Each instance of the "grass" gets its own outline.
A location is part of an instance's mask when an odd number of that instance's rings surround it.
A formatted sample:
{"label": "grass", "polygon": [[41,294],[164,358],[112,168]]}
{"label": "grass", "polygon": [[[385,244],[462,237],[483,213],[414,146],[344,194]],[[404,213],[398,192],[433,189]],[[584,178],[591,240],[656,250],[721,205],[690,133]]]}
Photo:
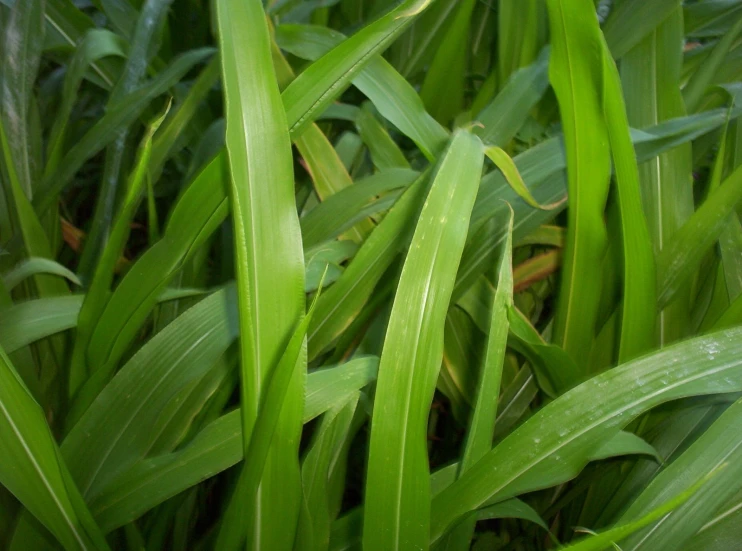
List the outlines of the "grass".
{"label": "grass", "polygon": [[0,0],[0,181],[0,549],[12,550],[459,550],[546,551],[551,549],[705,551],[736,549],[742,540],[742,111],[740,107],[742,10],[738,2],[659,0],[464,0]]}

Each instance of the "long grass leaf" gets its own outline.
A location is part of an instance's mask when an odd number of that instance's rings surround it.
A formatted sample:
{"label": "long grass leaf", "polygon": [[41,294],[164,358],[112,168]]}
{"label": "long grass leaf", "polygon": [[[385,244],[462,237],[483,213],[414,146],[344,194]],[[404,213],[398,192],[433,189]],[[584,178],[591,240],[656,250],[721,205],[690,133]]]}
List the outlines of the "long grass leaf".
{"label": "long grass leaf", "polygon": [[[190,487],[235,465],[242,460],[244,451],[240,412],[236,410],[220,417],[208,425],[185,446],[174,452],[140,461],[106,487],[102,494],[91,501],[91,509],[103,530],[109,531],[135,519],[158,504]],[[357,359],[336,367],[328,367],[309,374],[307,378],[306,400],[302,422],[306,423],[345,402],[356,392],[375,380],[378,358],[366,357]]]}
{"label": "long grass leaf", "polygon": [[445,34],[441,39],[422,84],[420,95],[429,112],[441,123],[446,124],[454,118],[463,109],[467,58],[466,45],[470,30],[473,11],[476,4],[475,0],[464,0],[458,3],[457,9]]}
{"label": "long grass leaf", "polygon": [[222,526],[215,544],[217,548],[224,549],[240,548],[244,531],[237,529],[245,515],[252,513],[252,504],[257,500],[261,490],[261,481],[279,420],[285,405],[289,389],[298,367],[302,365],[301,357],[305,351],[305,341],[306,333],[320,294],[317,293],[307,314],[297,326],[280,359],[269,375],[262,394],[257,416],[251,432],[245,448],[244,460],[245,464],[233,496],[222,521]]}
{"label": "long grass leaf", "polygon": [[627,118],[618,71],[606,45],[603,50],[603,77],[604,111],[613,160],[621,221],[623,256],[623,296],[620,340],[618,358],[621,364],[655,347],[655,316],[656,291],[654,255],[642,203],[638,168],[635,152],[631,143]]}
{"label": "long grass leaf", "polygon": [[[353,80],[353,84],[369,98],[381,115],[393,124],[403,133],[411,138],[429,160],[434,160],[444,147],[448,138],[448,133],[425,109],[422,101],[413,87],[382,57],[377,56],[369,60],[366,66]],[[305,59],[316,60],[342,42],[345,37],[339,33],[332,32],[325,28],[315,26],[281,25],[276,29],[276,38],[280,46],[293,54]]]}
{"label": "long grass leaf", "polygon": [[[227,118],[227,148],[231,174],[230,192],[235,236],[235,250],[241,330],[241,403],[245,448],[249,444],[267,377],[277,364],[295,326],[304,314],[303,252],[293,189],[293,172],[288,124],[273,68],[270,39],[263,9],[259,1],[222,0],[216,3]],[[307,368],[300,368],[294,371],[277,429],[282,437],[273,441],[257,495],[246,497],[244,504],[249,522],[228,527],[247,534],[248,549],[291,549],[299,511],[300,476],[297,456],[301,423],[302,386]],[[253,32],[242,32],[249,27]]]}
{"label": "long grass leaf", "polygon": [[[86,239],[78,270],[85,276],[89,276],[97,264],[98,257],[106,246],[117,209],[117,200],[124,162],[124,155],[128,140],[129,128],[125,125],[119,131],[106,150],[102,180],[94,210],[91,229]],[[130,45],[121,75],[108,97],[108,107],[127,100],[127,96],[136,90],[145,75],[153,46],[157,44],[157,38],[172,0],[144,0],[130,39]]]}
{"label": "long grass leaf", "polygon": [[666,468],[652,480],[621,517],[621,522],[635,521],[663,502],[671,500],[685,494],[696,486],[698,481],[707,480],[704,485],[659,523],[650,529],[640,531],[623,542],[622,547],[627,550],[652,549],[663,550],[678,549],[707,523],[729,498],[733,498],[740,490],[740,456],[742,448],[738,430],[742,419],[742,403],[738,401],[732,405],[689,447]]}
{"label": "long grass leaf", "polygon": [[402,273],[391,315],[380,363],[371,433],[364,519],[364,549],[426,548],[428,544],[429,517],[428,506],[430,495],[428,465],[424,440],[426,420],[442,356],[442,336],[445,317],[455,278],[455,272],[464,244],[470,214],[478,187],[483,159],[483,148],[478,138],[464,131],[455,135],[441,163],[422,211]]}
{"label": "long grass leaf", "polygon": [[673,299],[682,287],[692,276],[698,268],[704,255],[719,237],[725,227],[730,214],[742,199],[742,166],[729,175],[723,182],[679,230],[658,258],[658,300],[661,308]]}
{"label": "long grass leaf", "polygon": [[[459,476],[467,470],[491,450],[500,392],[505,352],[509,327],[508,313],[513,301],[512,245],[513,213],[511,212],[508,228],[508,235],[503,246],[498,271],[498,280],[493,302],[484,360],[480,370],[473,413],[469,423],[463,454],[459,466]],[[476,518],[469,518],[456,527],[449,536],[446,549],[468,549],[473,535],[476,522]]]}
{"label": "long grass leaf", "polygon": [[[683,38],[682,31],[683,23],[681,9],[678,4],[668,18],[624,56],[621,62],[621,75],[629,124],[634,127],[643,129],[670,119],[685,115],[685,108],[680,89]],[[690,144],[683,144],[639,165],[641,191],[644,209],[655,254],[659,253],[668,243],[694,210],[693,190],[690,185],[692,165]],[[658,342],[663,346],[686,336],[690,326],[690,286],[686,286],[678,295],[678,299],[658,313]]]}
{"label": "long grass leaf", "polygon": [[115,266],[124,249],[129,236],[131,222],[141,200],[147,179],[152,150],[152,139],[167,114],[169,104],[164,113],[153,121],[149,126],[140,145],[136,162],[128,181],[126,192],[107,241],[96,264],[78,320],[76,339],[70,363],[69,384],[68,389],[70,396],[74,396],[89,374],[102,366],[87,363],[87,349],[93,329],[103,309],[113,280]]}
{"label": "long grass leaf", "polygon": [[[528,491],[553,485],[572,478],[582,470],[590,455],[635,417],[661,403],[687,396],[739,392],[742,388],[742,363],[739,358],[740,329],[733,329],[686,341],[603,373],[578,386],[545,407],[508,436],[450,487],[437,496],[433,502],[431,520],[433,542],[439,539],[457,518],[495,498],[502,500]],[[549,419],[558,420],[559,427],[545,430]]]}
{"label": "long grass leaf", "polygon": [[39,69],[44,33],[44,0],[29,0],[24,2],[16,2],[11,11],[5,30],[3,48],[1,108],[1,114],[8,137],[11,154],[10,161],[21,189],[28,199],[32,199],[41,169],[41,160],[32,153],[30,120],[31,102],[36,101],[33,94],[33,85]]}
{"label": "long grass leaf", "polygon": [[290,105],[286,110],[288,119],[291,123],[291,132],[298,135],[307,124],[324,110],[343,89],[349,85],[352,79],[374,55],[380,53],[426,9],[432,0],[405,0],[402,4],[366,27],[349,39],[343,42],[313,64],[294,81],[284,92],[284,102]]}
{"label": "long grass leaf", "polygon": [[599,92],[602,88],[602,39],[592,3],[587,0],[548,0],[552,39],[552,51],[550,65],[550,79],[558,98],[565,138],[569,195],[568,223],[558,307],[555,322],[555,340],[586,370],[585,360],[596,329],[597,310],[601,287],[599,269],[607,244],[603,214],[608,192],[610,165],[608,139]]}
{"label": "long grass leaf", "polygon": [[70,484],[70,479],[48,426],[43,412],[21,381],[4,350],[0,349],[0,448],[3,458],[0,468],[0,480],[43,525],[47,527],[67,550],[108,549],[106,541],[80,498],[77,488]]}
{"label": "long grass leaf", "polygon": [[427,183],[428,173],[424,173],[403,193],[384,219],[371,234],[359,249],[353,260],[336,283],[324,293],[320,300],[308,334],[309,359],[314,358],[334,342],[360,312],[384,273],[390,266],[402,247],[407,244],[412,230],[412,218],[419,208]]}

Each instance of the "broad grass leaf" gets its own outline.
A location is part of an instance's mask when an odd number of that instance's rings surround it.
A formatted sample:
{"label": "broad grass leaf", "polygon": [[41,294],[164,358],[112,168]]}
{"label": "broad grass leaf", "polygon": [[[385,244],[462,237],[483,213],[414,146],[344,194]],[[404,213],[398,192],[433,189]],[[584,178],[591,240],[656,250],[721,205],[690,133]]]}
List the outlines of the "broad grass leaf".
{"label": "broad grass leaf", "polygon": [[[101,495],[91,501],[91,509],[103,530],[109,531],[134,520],[158,504],[190,487],[235,465],[243,458],[242,430],[240,412],[236,410],[219,417],[204,428],[185,446],[174,452],[140,461],[110,484]],[[351,395],[374,381],[379,360],[373,356],[356,359],[336,367],[327,367],[310,373],[307,378],[306,398],[303,419],[304,424],[350,399]]]}
{"label": "broad grass leaf", "polygon": [[642,203],[638,166],[631,140],[619,73],[604,42],[603,51],[603,106],[613,162],[621,223],[623,274],[623,298],[621,316],[621,329],[618,356],[619,364],[654,348],[656,343],[655,330],[656,277],[654,255]]}
{"label": "broad grass leaf", "polygon": [[[155,336],[135,354],[96,398],[65,438],[61,447],[63,455],[69,463],[72,475],[86,499],[93,499],[104,491],[107,484],[147,455],[162,430],[166,428],[169,420],[161,415],[166,406],[190,383],[205,376],[237,336],[236,312],[227,306],[235,300],[235,289],[227,289],[213,294],[189,310]],[[146,432],[139,430],[142,425],[150,428]]]}
{"label": "broad grass leaf", "polygon": [[483,148],[480,139],[462,130],[455,135],[439,166],[430,191],[421,212],[396,293],[380,363],[371,432],[364,516],[364,549],[426,548],[428,544],[428,505],[430,497],[428,465],[424,440],[428,413],[442,357],[442,340],[444,321],[468,227],[469,218],[479,183],[483,159]]}
{"label": "broad grass leaf", "polygon": [[620,522],[625,523],[640,518],[663,502],[677,498],[693,487],[697,481],[707,479],[706,483],[683,503],[657,524],[648,529],[640,531],[622,542],[622,548],[628,550],[656,549],[660,551],[682,548],[685,542],[706,525],[729,499],[733,498],[742,488],[739,457],[742,447],[739,436],[739,428],[742,421],[742,402],[737,401],[726,410],[700,437],[666,468],[651,481],[621,517]]}
{"label": "broad grass leaf", "polygon": [[[498,276],[497,287],[493,299],[486,347],[476,387],[475,401],[467,432],[457,475],[461,475],[491,450],[501,387],[504,360],[509,329],[508,312],[513,303],[512,241],[513,217],[512,210],[507,225],[507,236],[502,248],[500,260],[497,268]],[[453,530],[441,548],[446,549],[467,549],[474,534],[477,518],[467,518]]]}
{"label": "broad grass leaf", "polygon": [[27,278],[39,274],[49,274],[58,276],[66,279],[77,286],[81,285],[79,278],[69,269],[55,261],[45,258],[28,258],[17,265],[11,270],[2,275],[3,283],[7,290],[11,290]]}
{"label": "broad grass leaf", "polygon": [[60,542],[67,550],[108,549],[107,543],[86,507],[65,466],[41,408],[35,401],[19,377],[4,350],[0,349],[0,447],[3,458],[0,468],[0,482],[14,494],[19,500]]}
{"label": "broad grass leaf", "polygon": [[552,39],[552,50],[549,70],[550,80],[559,102],[566,154],[569,198],[567,234],[554,330],[555,341],[587,372],[586,360],[588,351],[596,330],[597,311],[601,288],[599,267],[607,247],[607,237],[603,216],[609,188],[610,167],[609,142],[600,93],[603,85],[602,70],[602,37],[591,1],[586,0],[551,0],[547,1]]}
{"label": "broad grass leaf", "polygon": [[475,121],[485,125],[483,129],[476,128],[473,130],[482,140],[485,144],[503,147],[508,144],[520,129],[533,108],[541,99],[549,86],[548,72],[550,53],[550,48],[544,48],[533,63],[516,71],[490,103],[475,116]]}
{"label": "broad grass leaf", "polygon": [[[733,329],[686,341],[610,370],[583,383],[549,404],[504,439],[480,461],[433,501],[431,521],[433,542],[439,539],[454,520],[495,497],[502,500],[533,490],[550,486],[575,477],[582,469],[591,455],[635,417],[661,403],[688,396],[742,391],[742,364],[739,360],[740,329]],[[544,430],[549,423],[548,418],[554,423],[553,429]]]}
{"label": "broad grass leaf", "polygon": [[[667,18],[622,58],[620,70],[628,119],[631,127],[646,129],[651,125],[661,126],[663,122],[686,114],[685,106],[680,92],[682,53],[680,45],[683,41],[681,8],[677,5]],[[693,189],[687,185],[692,177],[691,145],[686,143],[659,154],[656,158],[638,165],[643,206],[655,255],[660,252],[694,211]],[[658,343],[663,346],[686,336],[690,326],[690,286],[686,286],[678,295],[678,299],[658,313]],[[641,156],[639,146],[636,152]]]}
{"label": "broad grass leaf", "polygon": [[[227,122],[226,143],[231,176],[229,188],[235,241],[235,263],[238,293],[240,332],[241,407],[245,447],[248,451],[270,375],[277,367],[294,329],[304,316],[304,262],[299,224],[294,195],[294,178],[289,127],[273,66],[270,37],[263,8],[259,1],[219,0],[216,6]],[[246,464],[246,470],[262,468],[258,490],[235,496],[236,511],[244,511],[250,521],[245,524],[242,517],[222,524],[219,540],[238,543],[246,533],[248,549],[288,549],[292,547],[299,511],[301,484],[297,454],[300,441],[303,388],[306,372],[306,354],[299,352],[295,361],[300,367],[292,372],[276,429],[283,437],[272,441],[264,465]],[[309,80],[315,86],[322,86],[321,82]],[[316,102],[308,95],[301,98]],[[254,30],[245,34],[245,28]]]}
{"label": "broad grass leaf", "polygon": [[[444,147],[448,138],[448,132],[425,111],[424,104],[413,87],[386,61],[379,56],[368,60],[367,65],[353,80],[353,84],[369,98],[381,115],[412,139],[429,160],[434,160]],[[314,61],[342,42],[345,37],[339,33],[318,26],[279,25],[276,30],[276,39],[280,47],[300,57]]]}

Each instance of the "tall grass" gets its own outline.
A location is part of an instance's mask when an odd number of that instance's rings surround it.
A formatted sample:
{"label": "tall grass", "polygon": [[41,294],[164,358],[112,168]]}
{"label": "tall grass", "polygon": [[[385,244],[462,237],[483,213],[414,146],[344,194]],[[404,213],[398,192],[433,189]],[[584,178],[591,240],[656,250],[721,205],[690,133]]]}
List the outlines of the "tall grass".
{"label": "tall grass", "polygon": [[620,0],[0,0],[0,247],[0,549],[30,550],[511,550],[726,551],[742,547],[742,113],[742,4],[736,1]]}

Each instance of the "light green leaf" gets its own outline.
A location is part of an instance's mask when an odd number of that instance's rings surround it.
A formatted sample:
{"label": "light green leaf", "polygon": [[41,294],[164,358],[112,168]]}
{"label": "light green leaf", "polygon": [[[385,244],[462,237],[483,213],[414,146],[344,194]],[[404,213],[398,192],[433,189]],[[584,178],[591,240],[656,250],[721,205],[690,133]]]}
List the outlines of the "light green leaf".
{"label": "light green leaf", "polygon": [[610,163],[607,132],[600,93],[603,86],[602,67],[602,37],[591,0],[547,0],[552,37],[552,49],[549,73],[551,82],[559,102],[565,141],[569,196],[567,235],[554,331],[555,339],[585,372],[589,369],[585,362],[596,328],[598,303],[601,291],[600,265],[607,246],[606,230],[603,215],[609,187]]}
{"label": "light green leaf", "polygon": [[[231,175],[230,193],[235,241],[235,253],[240,325],[241,406],[245,449],[249,446],[270,373],[275,369],[294,330],[304,315],[304,277],[302,245],[294,194],[293,172],[289,126],[273,68],[270,38],[261,1],[220,0],[216,3],[227,123],[227,149]],[[273,441],[266,459],[258,493],[237,496],[236,511],[245,511],[245,516],[223,524],[219,540],[238,543],[246,532],[248,549],[291,549],[298,518],[301,486],[298,459],[302,410],[303,382],[306,376],[306,355],[300,353],[296,360],[300,365],[292,374],[276,431],[282,436]],[[309,105],[293,104],[303,115],[295,119],[309,122],[309,108],[317,101],[305,88],[303,94]],[[283,93],[285,102],[292,87],[304,88],[298,81],[308,82],[315,93],[323,83],[306,76],[306,72]],[[226,530],[233,535],[221,540]]]}
{"label": "light green leaf", "polygon": [[290,125],[291,132],[299,135],[303,127],[311,121],[310,117],[319,115],[340,92],[349,84],[352,79],[363,67],[363,62],[380,53],[426,9],[432,0],[405,0],[403,3],[365,28],[349,39],[341,43],[302,73],[284,92],[284,101],[293,107],[287,109],[287,116],[290,121],[296,121]]}
{"label": "light green leaf", "polygon": [[52,260],[44,258],[30,258],[23,261],[14,268],[3,275],[3,283],[8,290],[11,290],[27,278],[39,274],[50,274],[65,278],[79,287],[82,283],[73,272],[64,266]]}
{"label": "light green leaf", "polygon": [[619,364],[655,348],[655,316],[656,291],[654,255],[642,203],[638,167],[629,132],[629,128],[618,71],[604,42],[603,51],[603,104],[605,120],[613,160],[621,223],[623,258],[623,298],[621,316],[621,329],[618,356]]}
{"label": "light green leaf", "polygon": [[742,391],[741,329],[734,329],[687,341],[598,375],[550,403],[513,432],[451,486],[433,500],[431,520],[432,540],[436,541],[456,519],[495,498],[502,500],[536,489],[555,485],[575,477],[582,469],[591,455],[635,417],[661,403],[688,396]]}
{"label": "light green leaf", "polygon": [[485,149],[485,154],[497,167],[502,173],[507,182],[518,195],[522,199],[531,207],[544,210],[551,210],[559,206],[566,201],[566,199],[549,205],[543,205],[539,204],[528,189],[513,160],[502,148],[495,146],[490,146]]}
{"label": "light green leaf", "polygon": [[[513,215],[512,210],[508,224],[507,237],[502,249],[498,270],[498,280],[491,311],[491,315],[484,358],[479,374],[473,411],[469,424],[462,457],[459,466],[458,477],[461,475],[491,450],[499,400],[505,352],[509,327],[508,312],[513,303],[512,245]],[[444,549],[467,549],[473,536],[477,518],[469,517],[456,527],[448,537]]]}
{"label": "light green leaf", "polygon": [[[158,504],[188,488],[237,464],[243,457],[243,444],[240,411],[236,410],[220,417],[204,428],[185,447],[168,454],[142,460],[109,484],[101,495],[92,500],[91,508],[102,529],[109,531],[134,520]],[[302,422],[306,423],[348,400],[351,395],[374,381],[378,362],[376,357],[363,357],[336,367],[327,367],[309,374],[307,378],[306,400]]]}
{"label": "light green leaf", "polygon": [[[368,60],[367,65],[353,80],[353,84],[370,99],[381,115],[393,124],[403,133],[411,138],[429,160],[434,160],[444,147],[448,138],[448,133],[425,109],[422,101],[413,87],[382,57],[378,56]],[[303,59],[317,60],[343,41],[344,35],[319,26],[281,25],[276,29],[276,40],[282,48]]]}
{"label": "light green leaf", "polygon": [[0,482],[14,494],[19,500],[60,542],[67,550],[108,549],[106,541],[83,502],[77,489],[71,481],[40,406],[36,403],[16,372],[4,350],[0,349],[0,452],[4,460],[0,463]]}
{"label": "light green leaf", "polygon": [[427,546],[429,525],[428,505],[430,497],[428,463],[424,440],[427,417],[442,356],[442,341],[444,321],[468,227],[469,217],[479,183],[483,159],[483,148],[478,138],[462,130],[455,135],[439,167],[429,194],[423,207],[402,273],[391,315],[380,363],[371,432],[364,518],[364,548],[373,551]]}
{"label": "light green leaf", "polygon": [[742,402],[738,400],[725,411],[701,436],[664,470],[657,475],[624,513],[619,522],[628,522],[640,518],[663,502],[673,500],[685,494],[701,481],[706,480],[705,484],[699,488],[682,504],[650,530],[641,530],[623,542],[622,548],[626,550],[648,550],[666,551],[682,548],[685,542],[703,527],[726,502],[737,494],[742,487],[741,467],[742,441],[739,436],[739,430],[742,423]]}

